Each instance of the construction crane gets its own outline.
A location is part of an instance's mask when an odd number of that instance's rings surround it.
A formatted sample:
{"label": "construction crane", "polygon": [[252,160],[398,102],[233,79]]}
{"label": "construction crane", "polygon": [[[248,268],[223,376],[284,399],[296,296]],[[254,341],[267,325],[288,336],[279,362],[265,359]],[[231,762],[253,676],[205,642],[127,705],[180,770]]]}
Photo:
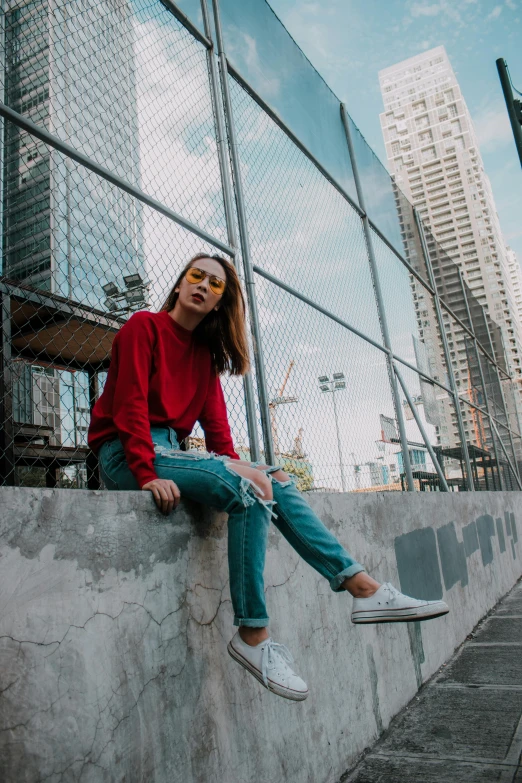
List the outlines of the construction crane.
{"label": "construction crane", "polygon": [[273,442],[274,452],[277,456],[281,453],[280,450],[276,422],[276,412],[277,406],[283,404],[294,403],[298,401],[298,397],[294,396],[290,396],[284,397],[283,394],[291,372],[295,364],[295,360],[291,360],[281,387],[278,393],[278,396],[271,400],[268,405],[270,413],[272,437]]}

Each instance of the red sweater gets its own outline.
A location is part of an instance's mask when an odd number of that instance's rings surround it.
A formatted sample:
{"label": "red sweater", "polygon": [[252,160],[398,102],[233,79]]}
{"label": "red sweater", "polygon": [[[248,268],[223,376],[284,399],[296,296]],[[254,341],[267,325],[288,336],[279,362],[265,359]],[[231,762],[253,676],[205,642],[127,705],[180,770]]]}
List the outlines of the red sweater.
{"label": "red sweater", "polygon": [[195,343],[192,332],[182,327],[165,311],[157,313],[141,311],[134,314],[115,336],[112,347],[111,363],[103,393],[94,405],[88,436],[88,444],[95,453],[105,441],[120,436],[128,464],[140,487],[157,477],[153,464],[155,453],[150,432],[150,426],[172,427],[180,441],[190,434],[196,421],[200,422],[204,430],[207,449],[221,455],[227,455],[234,459],[240,459],[234,451],[220,379],[212,365],[210,353],[207,347]]}

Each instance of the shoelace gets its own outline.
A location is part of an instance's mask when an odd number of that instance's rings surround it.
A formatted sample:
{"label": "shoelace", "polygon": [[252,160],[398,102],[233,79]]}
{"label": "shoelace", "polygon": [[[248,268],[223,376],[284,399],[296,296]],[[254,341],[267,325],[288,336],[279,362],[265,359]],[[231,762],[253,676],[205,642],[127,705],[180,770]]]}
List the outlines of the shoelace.
{"label": "shoelace", "polygon": [[284,663],[290,666],[294,661],[293,657],[288,649],[285,645],[279,644],[274,642],[270,639],[268,639],[263,650],[261,665],[261,670],[265,687],[268,687],[268,666],[272,667],[276,662],[277,658],[280,657]]}
{"label": "shoelace", "polygon": [[398,596],[400,595],[399,591],[395,588],[389,583],[384,583],[382,586],[383,590],[388,593],[390,597],[392,600]]}

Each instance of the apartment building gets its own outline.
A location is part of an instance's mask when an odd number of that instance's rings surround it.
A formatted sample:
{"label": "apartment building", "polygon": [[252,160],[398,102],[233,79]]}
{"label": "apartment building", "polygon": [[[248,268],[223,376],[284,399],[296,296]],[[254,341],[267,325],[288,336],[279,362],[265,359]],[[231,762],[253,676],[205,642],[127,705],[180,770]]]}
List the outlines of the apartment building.
{"label": "apartment building", "polygon": [[[412,203],[438,245],[437,251],[441,259],[440,250],[461,269],[463,278],[472,294],[485,310],[483,342],[488,343],[488,331],[495,332],[491,337],[492,349],[501,354],[503,341],[510,371],[514,378],[519,407],[522,407],[522,322],[518,313],[513,289],[510,257],[502,235],[490,183],[485,171],[471,117],[444,47],[440,46],[380,71],[379,78],[385,111],[380,115],[389,168],[398,186]],[[457,384],[463,394],[471,385],[469,342],[459,324],[449,319],[446,326]],[[452,295],[462,303],[462,288],[452,263],[445,266],[442,258],[436,270],[447,292],[446,298],[452,305]],[[469,411],[464,418],[471,441],[476,425]],[[494,325],[501,327],[501,339]]]}
{"label": "apartment building", "polygon": [[519,323],[522,323],[522,270],[514,250],[507,246],[507,255],[508,267],[510,275],[511,291],[514,304],[514,309]]}

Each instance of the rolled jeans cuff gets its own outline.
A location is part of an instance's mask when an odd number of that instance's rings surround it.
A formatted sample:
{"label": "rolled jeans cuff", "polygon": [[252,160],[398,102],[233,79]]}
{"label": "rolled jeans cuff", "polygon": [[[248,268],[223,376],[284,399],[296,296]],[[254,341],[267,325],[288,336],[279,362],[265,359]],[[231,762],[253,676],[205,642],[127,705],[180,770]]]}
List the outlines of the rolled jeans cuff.
{"label": "rolled jeans cuff", "polygon": [[358,563],[354,563],[331,579],[330,586],[333,591],[338,592],[343,590],[346,588],[340,587],[345,579],[351,577],[360,572],[366,571],[362,565]]}
{"label": "rolled jeans cuff", "polygon": [[235,626],[257,627],[267,627],[269,624],[269,618],[239,618],[235,616],[233,621]]}

